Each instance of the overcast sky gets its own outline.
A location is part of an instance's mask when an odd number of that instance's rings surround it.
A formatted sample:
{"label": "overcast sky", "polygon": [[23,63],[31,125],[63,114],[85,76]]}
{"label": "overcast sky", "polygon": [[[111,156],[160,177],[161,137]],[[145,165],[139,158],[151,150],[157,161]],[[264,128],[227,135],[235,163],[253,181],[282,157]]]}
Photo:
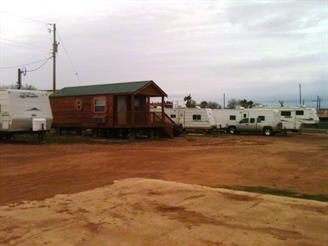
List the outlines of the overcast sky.
{"label": "overcast sky", "polygon": [[26,76],[22,77],[23,84],[30,84],[40,89],[52,89],[52,59],[43,65],[47,58],[51,56],[53,34],[47,30],[53,27],[46,23],[57,23],[57,39],[60,43],[57,56],[57,89],[73,86],[145,80],[154,80],[169,96],[170,100],[178,100],[189,94],[197,101],[207,100],[216,101],[222,105],[224,92],[227,100],[234,98],[265,102],[283,100],[299,100],[299,83],[304,101],[315,99],[319,96],[328,101],[328,0],[220,1],[190,1],[163,1],[111,0],[74,1],[70,0],[62,1],[35,0],[25,1],[10,0],[2,2],[0,6],[0,86],[17,83],[17,68],[27,69]]}

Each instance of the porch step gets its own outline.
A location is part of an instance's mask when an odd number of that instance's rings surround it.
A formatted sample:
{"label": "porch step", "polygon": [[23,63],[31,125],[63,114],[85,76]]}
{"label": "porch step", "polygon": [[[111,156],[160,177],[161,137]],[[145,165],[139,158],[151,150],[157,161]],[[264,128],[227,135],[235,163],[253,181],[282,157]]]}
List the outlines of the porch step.
{"label": "porch step", "polygon": [[165,132],[168,137],[173,138],[174,136],[173,126],[171,125],[167,125],[163,127],[164,132]]}

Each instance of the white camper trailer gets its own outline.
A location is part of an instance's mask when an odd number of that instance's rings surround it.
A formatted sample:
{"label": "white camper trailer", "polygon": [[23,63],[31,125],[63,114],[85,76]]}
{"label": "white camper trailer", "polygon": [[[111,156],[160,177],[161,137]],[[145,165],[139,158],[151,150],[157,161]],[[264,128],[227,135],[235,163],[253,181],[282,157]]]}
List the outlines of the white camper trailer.
{"label": "white camper trailer", "polygon": [[226,129],[230,134],[234,134],[238,132],[261,132],[265,135],[270,136],[277,132],[282,132],[282,124],[280,118],[279,111],[272,109],[214,109],[213,114],[217,124],[217,128]]}
{"label": "white camper trailer", "polygon": [[0,135],[3,136],[9,137],[19,133],[35,133],[42,134],[46,131],[50,130],[53,118],[49,100],[48,93],[43,91],[31,90],[5,89],[0,89]]}
{"label": "white camper trailer", "polygon": [[241,113],[243,109],[212,109],[212,113],[216,123],[217,128],[220,129],[226,129],[230,126],[234,125],[242,119],[242,115]]}
{"label": "white camper trailer", "polygon": [[179,126],[185,131],[190,132],[210,132],[216,130],[216,124],[211,109],[203,108],[165,108],[164,110],[167,115]]}
{"label": "white camper trailer", "polygon": [[280,111],[280,116],[283,126],[284,129],[294,131],[299,131],[303,124],[304,125],[317,125],[319,122],[319,118],[315,109],[314,108],[298,107],[281,107],[277,108],[274,108]]}

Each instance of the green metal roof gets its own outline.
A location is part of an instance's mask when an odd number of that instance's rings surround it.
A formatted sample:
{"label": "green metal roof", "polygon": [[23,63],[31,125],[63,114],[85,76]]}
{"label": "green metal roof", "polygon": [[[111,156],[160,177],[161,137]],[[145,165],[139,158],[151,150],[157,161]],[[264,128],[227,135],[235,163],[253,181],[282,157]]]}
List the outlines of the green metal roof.
{"label": "green metal roof", "polygon": [[91,95],[108,94],[132,94],[138,91],[143,88],[147,85],[152,83],[153,84],[162,92],[165,94],[152,80],[148,80],[150,81],[140,81],[132,82],[114,83],[107,84],[91,85],[86,86],[68,87],[64,87],[63,89],[56,91],[56,93],[51,95],[52,97],[71,96]]}

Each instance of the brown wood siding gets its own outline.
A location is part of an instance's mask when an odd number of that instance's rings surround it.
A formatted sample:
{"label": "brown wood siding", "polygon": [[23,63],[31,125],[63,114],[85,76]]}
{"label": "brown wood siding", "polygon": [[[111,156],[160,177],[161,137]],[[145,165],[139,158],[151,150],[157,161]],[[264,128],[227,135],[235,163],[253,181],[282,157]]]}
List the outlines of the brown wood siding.
{"label": "brown wood siding", "polygon": [[[85,96],[63,97],[51,97],[50,101],[53,114],[53,123],[54,127],[66,127],[89,128],[108,128],[113,127],[113,96],[109,95],[101,96]],[[94,101],[95,98],[105,98],[106,100],[105,112],[95,112],[95,108]],[[81,108],[77,108],[77,100],[81,101]]]}

